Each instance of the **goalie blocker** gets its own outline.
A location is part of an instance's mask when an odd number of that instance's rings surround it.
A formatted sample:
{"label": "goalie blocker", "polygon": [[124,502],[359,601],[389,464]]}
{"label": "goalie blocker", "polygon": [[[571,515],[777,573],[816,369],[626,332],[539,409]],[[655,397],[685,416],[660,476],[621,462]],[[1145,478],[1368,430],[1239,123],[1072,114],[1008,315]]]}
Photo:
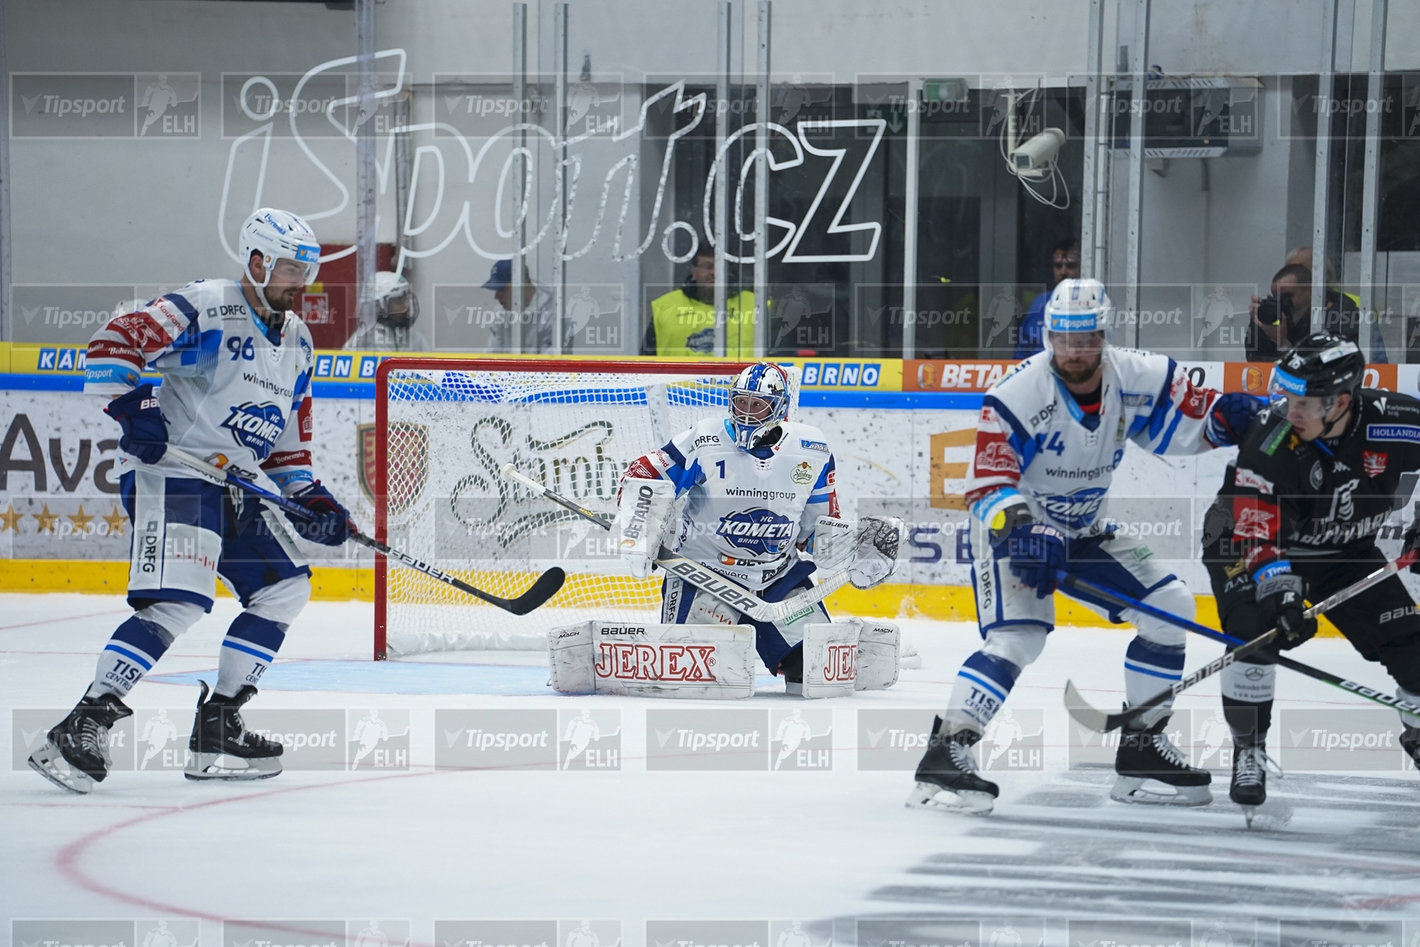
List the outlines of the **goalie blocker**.
{"label": "goalie blocker", "polygon": [[[754,629],[745,625],[699,624],[675,625],[593,621],[555,629],[547,634],[552,687],[561,693],[580,694],[596,693],[665,698],[735,699],[752,696],[757,663]],[[813,623],[805,627],[803,683],[788,685],[788,692],[808,698],[847,696],[858,690],[892,687],[898,676],[899,631],[894,624],[853,618],[842,622]]]}

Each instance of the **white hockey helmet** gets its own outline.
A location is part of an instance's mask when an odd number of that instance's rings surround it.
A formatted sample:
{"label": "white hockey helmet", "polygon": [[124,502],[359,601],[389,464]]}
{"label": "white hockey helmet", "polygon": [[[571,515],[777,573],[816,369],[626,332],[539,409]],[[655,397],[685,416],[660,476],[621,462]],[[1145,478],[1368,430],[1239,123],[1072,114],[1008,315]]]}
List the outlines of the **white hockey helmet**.
{"label": "white hockey helmet", "polygon": [[1112,312],[1112,304],[1102,284],[1097,279],[1063,279],[1055,288],[1044,309],[1044,330],[1046,340],[1053,333],[1080,333],[1103,332],[1109,328]]}
{"label": "white hockey helmet", "polygon": [[379,271],[374,274],[373,296],[378,322],[392,327],[403,328],[411,326],[419,316],[419,301],[407,279],[401,274],[389,271]]}
{"label": "white hockey helmet", "polygon": [[[305,265],[304,282],[308,285],[314,281],[318,272],[321,247],[312,230],[303,219],[287,211],[271,208],[263,208],[256,211],[242,226],[240,238],[240,250],[247,275],[259,288],[266,288],[272,267],[277,260],[286,258]],[[250,273],[250,259],[253,252],[261,252],[266,270],[266,277],[258,282]]]}
{"label": "white hockey helmet", "polygon": [[755,447],[764,434],[780,422],[787,419],[789,407],[789,377],[782,367],[772,362],[759,362],[742,370],[735,379],[729,397],[730,420],[736,444],[746,450]]}

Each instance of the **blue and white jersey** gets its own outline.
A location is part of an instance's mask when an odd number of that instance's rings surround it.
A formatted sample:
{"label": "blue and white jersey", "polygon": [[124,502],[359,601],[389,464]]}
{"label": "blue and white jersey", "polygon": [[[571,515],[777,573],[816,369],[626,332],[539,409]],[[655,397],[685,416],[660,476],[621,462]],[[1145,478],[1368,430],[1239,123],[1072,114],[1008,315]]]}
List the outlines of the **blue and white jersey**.
{"label": "blue and white jersey", "polygon": [[1196,454],[1216,446],[1206,437],[1209,413],[1219,391],[1195,387],[1173,359],[1162,355],[1111,346],[1105,348],[1098,413],[1084,411],[1051,368],[1049,349],[1023,361],[986,392],[979,421],[976,447],[967,481],[966,500],[975,518],[989,525],[996,513],[1021,502],[1028,504],[1037,521],[1050,523],[1071,537],[1089,533],[1101,522],[1109,487],[1129,441],[1155,454]]}
{"label": "blue and white jersey", "polygon": [[[312,434],[310,383],[314,358],[310,332],[298,316],[288,311],[279,330],[269,330],[246,303],[240,283],[225,278],[194,281],[177,291],[162,295],[138,311],[118,314],[95,333],[88,348],[85,392],[113,396],[126,393],[141,383],[140,371],[156,371],[164,377],[157,396],[168,425],[169,443],[205,459],[220,453],[242,471],[274,484],[288,494],[312,481],[310,445]],[[192,476],[186,468],[166,460],[159,465],[175,476]],[[124,454],[120,469],[132,469],[133,459]]]}
{"label": "blue and white jersey", "polygon": [[810,538],[819,515],[839,516],[833,455],[822,431],[808,424],[782,421],[779,441],[756,456],[736,446],[730,420],[710,418],[677,435],[663,447],[630,464],[624,478],[665,479],[675,484],[677,496],[687,495],[682,517],[676,551],[756,591],[764,589],[798,560],[798,547]]}

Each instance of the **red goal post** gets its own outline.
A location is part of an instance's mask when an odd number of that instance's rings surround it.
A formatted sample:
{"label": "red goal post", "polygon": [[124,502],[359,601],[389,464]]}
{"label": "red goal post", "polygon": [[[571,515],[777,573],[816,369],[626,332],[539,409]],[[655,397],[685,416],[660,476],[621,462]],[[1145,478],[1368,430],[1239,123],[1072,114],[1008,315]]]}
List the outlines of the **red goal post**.
{"label": "red goal post", "polygon": [[[382,360],[376,374],[373,489],[376,538],[495,596],[516,597],[547,567],[562,566],[569,576],[562,590],[540,609],[517,617],[379,555],[375,563],[375,659],[441,650],[542,649],[548,629],[587,618],[653,620],[659,608],[659,576],[639,581],[623,574],[606,531],[498,476],[505,462],[589,509],[614,515],[617,482],[626,465],[709,414],[727,414],[728,388],[745,362],[542,358],[394,358]],[[797,372],[791,372],[791,413],[797,409]]]}

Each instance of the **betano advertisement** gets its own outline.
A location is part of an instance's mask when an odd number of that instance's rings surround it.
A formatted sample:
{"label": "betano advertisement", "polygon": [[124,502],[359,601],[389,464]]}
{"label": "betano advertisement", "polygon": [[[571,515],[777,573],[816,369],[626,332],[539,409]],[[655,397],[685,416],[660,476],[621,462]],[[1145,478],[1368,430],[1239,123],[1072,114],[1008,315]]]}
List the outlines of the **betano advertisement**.
{"label": "betano advertisement", "polygon": [[[901,567],[888,588],[852,599],[850,607],[881,613],[963,618],[971,616],[963,489],[975,437],[976,408],[971,399],[932,397],[936,394],[969,395],[994,382],[1011,363],[871,360],[796,360],[803,382],[802,419],[823,428],[838,460],[838,487],[846,515],[892,514],[906,521]],[[11,366],[28,369],[0,394],[0,556],[12,560],[2,587],[11,590],[67,588],[77,591],[123,591],[130,527],[117,495],[117,426],[101,412],[99,401],[74,390],[25,390],[19,386],[45,375],[33,346],[13,346]],[[1117,472],[1106,515],[1144,542],[1198,593],[1208,588],[1197,554],[1201,521],[1234,451],[1223,450],[1196,457],[1158,457],[1131,449]],[[346,397],[316,397],[315,454],[318,475],[348,506],[358,523],[372,533],[373,390],[333,388]],[[370,553],[349,543],[339,550],[304,545],[318,572],[317,593],[333,597],[369,597]],[[1200,363],[1184,366],[1197,384],[1263,391],[1267,365]],[[1375,366],[1367,383],[1417,394],[1420,366]],[[339,380],[359,385],[361,353],[319,353],[344,372]],[[1404,513],[1397,513],[1381,535],[1397,551]],[[430,449],[456,449],[460,438],[441,431],[429,438]]]}

